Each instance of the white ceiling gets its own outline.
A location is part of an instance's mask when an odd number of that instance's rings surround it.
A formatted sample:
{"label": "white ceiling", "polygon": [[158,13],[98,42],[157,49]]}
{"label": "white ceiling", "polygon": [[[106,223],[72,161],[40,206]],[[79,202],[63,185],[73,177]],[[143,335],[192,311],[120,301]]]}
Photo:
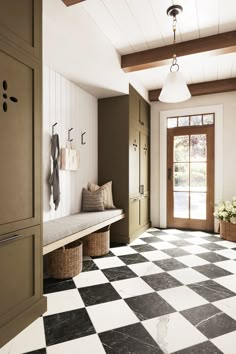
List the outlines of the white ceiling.
{"label": "white ceiling", "polygon": [[[68,8],[64,6],[61,0],[44,0],[44,59],[51,66],[98,97],[103,97],[127,91],[127,84],[130,80],[137,85],[147,90],[161,87],[169,70],[167,66],[125,74],[120,68],[120,55],[171,44],[173,40],[172,19],[166,15],[166,9],[173,4],[183,5],[184,10],[182,14],[178,16],[177,42],[203,37],[229,31],[236,29],[236,21],[235,0],[180,0],[176,1],[166,0],[88,0]],[[236,52],[225,55],[198,59],[192,58],[178,60],[178,62],[188,84],[226,78],[236,77]]]}
{"label": "white ceiling", "polygon": [[216,34],[236,29],[236,21],[235,0],[179,0],[177,1],[167,0],[88,0],[80,5],[82,5],[121,55],[149,49],[173,43],[172,18],[166,15],[166,11],[169,6],[176,4],[183,6],[184,12],[177,17],[178,22],[177,37],[177,41],[185,41],[202,37]]}

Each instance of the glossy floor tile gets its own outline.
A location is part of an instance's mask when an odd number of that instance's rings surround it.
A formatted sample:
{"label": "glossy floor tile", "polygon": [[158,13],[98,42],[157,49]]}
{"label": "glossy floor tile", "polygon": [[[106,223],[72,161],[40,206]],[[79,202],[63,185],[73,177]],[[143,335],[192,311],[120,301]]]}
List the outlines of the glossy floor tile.
{"label": "glossy floor tile", "polygon": [[191,232],[178,230],[160,230],[153,228],[143,234],[130,245],[123,245],[114,244],[109,253],[103,257],[85,257],[83,263],[83,272],[72,279],[62,280],[44,279],[44,292],[48,299],[48,309],[46,313],[1,349],[0,354],[142,354],[235,354],[236,340],[236,244],[220,239],[218,235],[195,231]]}

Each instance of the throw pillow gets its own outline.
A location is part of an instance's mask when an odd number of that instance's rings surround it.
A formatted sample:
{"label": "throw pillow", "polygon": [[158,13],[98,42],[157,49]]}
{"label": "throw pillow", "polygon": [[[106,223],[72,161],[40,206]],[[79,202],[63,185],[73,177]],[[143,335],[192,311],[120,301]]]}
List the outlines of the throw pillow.
{"label": "throw pillow", "polygon": [[103,198],[104,208],[107,209],[114,209],[116,208],[113,203],[112,188],[112,181],[108,182],[100,187],[96,184],[90,183],[88,185],[88,190],[92,192],[94,192],[100,190],[101,190],[103,194]]}
{"label": "throw pillow", "polygon": [[82,193],[82,210],[86,212],[99,211],[103,211],[104,209],[103,197],[103,193],[100,189],[94,192],[88,191],[87,189],[83,188]]}

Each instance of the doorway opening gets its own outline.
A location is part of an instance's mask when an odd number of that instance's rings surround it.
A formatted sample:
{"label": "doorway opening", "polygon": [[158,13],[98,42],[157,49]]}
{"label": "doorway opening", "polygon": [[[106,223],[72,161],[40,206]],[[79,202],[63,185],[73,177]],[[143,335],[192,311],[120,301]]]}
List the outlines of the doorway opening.
{"label": "doorway opening", "polygon": [[198,114],[185,116],[167,117],[167,226],[177,228],[210,231],[214,231],[214,219],[213,215],[214,207],[214,135],[215,116],[214,113],[209,113],[205,114]]}

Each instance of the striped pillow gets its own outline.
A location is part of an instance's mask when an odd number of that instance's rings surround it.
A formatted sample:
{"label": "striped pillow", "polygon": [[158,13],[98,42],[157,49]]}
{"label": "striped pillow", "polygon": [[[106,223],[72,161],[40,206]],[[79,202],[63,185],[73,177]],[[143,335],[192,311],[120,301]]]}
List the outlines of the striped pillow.
{"label": "striped pillow", "polygon": [[90,183],[88,183],[88,190],[92,192],[94,192],[100,190],[102,191],[103,195],[104,208],[107,209],[114,209],[116,208],[113,203],[112,188],[112,181],[108,182],[100,187],[96,184]]}
{"label": "striped pillow", "polygon": [[104,210],[103,195],[102,190],[100,190],[100,189],[94,192],[88,191],[87,189],[83,188],[82,193],[82,210],[86,212],[98,211],[102,211]]}

